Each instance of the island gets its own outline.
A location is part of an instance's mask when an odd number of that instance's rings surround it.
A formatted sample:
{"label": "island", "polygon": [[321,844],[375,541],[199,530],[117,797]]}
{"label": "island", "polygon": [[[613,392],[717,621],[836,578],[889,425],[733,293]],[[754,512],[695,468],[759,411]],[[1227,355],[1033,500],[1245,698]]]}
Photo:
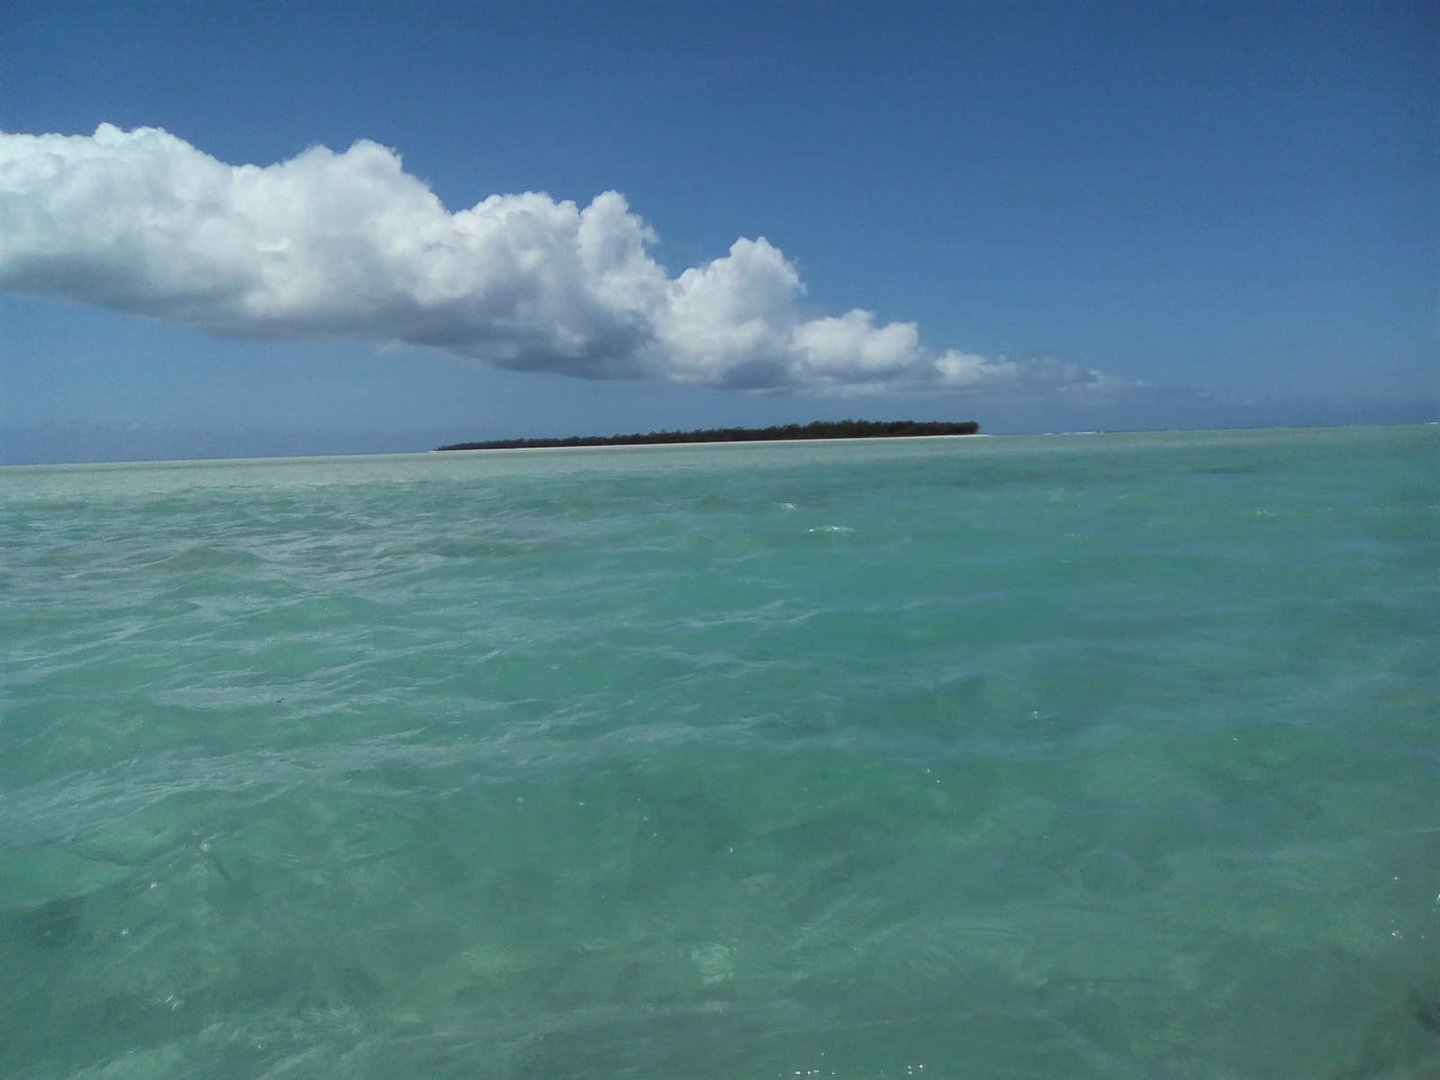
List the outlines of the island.
{"label": "island", "polygon": [[840,420],[757,428],[736,427],[641,433],[606,436],[573,436],[562,438],[518,438],[449,444],[436,448],[441,451],[464,450],[525,449],[671,444],[885,438],[905,438],[977,435],[980,429],[978,422],[883,421]]}

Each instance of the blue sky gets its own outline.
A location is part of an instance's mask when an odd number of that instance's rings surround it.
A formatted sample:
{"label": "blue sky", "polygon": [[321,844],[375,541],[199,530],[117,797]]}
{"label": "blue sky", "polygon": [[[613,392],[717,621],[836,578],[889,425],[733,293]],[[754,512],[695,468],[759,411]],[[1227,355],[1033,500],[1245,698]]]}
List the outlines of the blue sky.
{"label": "blue sky", "polygon": [[[1404,420],[1440,418],[1434,302],[1440,251],[1436,103],[1440,10],[1430,4],[1105,3],[803,4],[98,4],[10,0],[0,18],[0,356],[0,461],[418,449],[458,439],[788,422],[842,416],[978,419],[990,432]],[[493,201],[485,214],[457,215],[488,198],[528,192],[549,198]]]}

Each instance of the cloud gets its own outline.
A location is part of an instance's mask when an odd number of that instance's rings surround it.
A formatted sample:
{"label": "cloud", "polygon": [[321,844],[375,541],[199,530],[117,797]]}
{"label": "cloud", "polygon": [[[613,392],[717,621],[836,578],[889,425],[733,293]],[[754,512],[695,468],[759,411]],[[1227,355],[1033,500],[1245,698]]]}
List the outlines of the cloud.
{"label": "cloud", "polygon": [[322,339],[427,346],[491,365],[598,379],[628,379],[748,389],[854,393],[905,389],[1106,391],[1127,383],[1056,361],[996,359],[925,346],[914,323],[881,323],[869,310],[817,317],[802,305],[805,289],[794,265],[765,238],[738,239],[725,255],[673,277],[649,254],[657,236],[617,192],[604,192],[585,207],[538,193],[493,196],[452,214],[390,149],[362,140],[340,154],[317,146],[288,161],[264,167],[225,164],[161,129],[125,131],[105,123],[91,136],[0,134],[0,290],[64,297],[119,311],[191,324],[221,336],[262,339]]}

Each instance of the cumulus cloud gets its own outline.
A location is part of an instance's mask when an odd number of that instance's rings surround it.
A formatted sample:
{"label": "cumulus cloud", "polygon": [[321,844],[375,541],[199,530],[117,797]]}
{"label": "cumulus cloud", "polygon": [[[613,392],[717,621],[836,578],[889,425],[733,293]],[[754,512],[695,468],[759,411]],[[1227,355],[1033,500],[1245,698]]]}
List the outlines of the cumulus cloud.
{"label": "cumulus cloud", "polygon": [[650,254],[657,236],[617,192],[604,192],[584,207],[539,193],[496,195],[453,213],[385,147],[362,140],[340,154],[319,146],[271,166],[227,165],[161,129],[121,130],[107,123],[92,136],[0,134],[0,289],[74,299],[114,310],[196,325],[219,335],[254,338],[325,339],[427,346],[496,366],[598,379],[632,379],[758,390],[806,390],[845,393],[928,387],[956,390],[1107,390],[1117,382],[1071,364],[999,359],[925,346],[914,323],[882,323],[868,310],[816,316],[802,305],[805,288],[793,264],[765,238],[738,239],[725,255],[672,276]]}

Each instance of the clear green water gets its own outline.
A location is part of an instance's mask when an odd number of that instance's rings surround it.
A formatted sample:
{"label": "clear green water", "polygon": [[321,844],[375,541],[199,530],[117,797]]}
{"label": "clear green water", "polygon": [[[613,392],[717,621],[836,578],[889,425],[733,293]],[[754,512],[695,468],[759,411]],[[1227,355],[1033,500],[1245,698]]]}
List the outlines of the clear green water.
{"label": "clear green water", "polygon": [[1440,1074],[1440,820],[1435,651],[1440,596],[1440,427],[607,450],[0,470],[0,1075],[16,1080],[680,1077],[1009,1078],[1435,1077]]}

